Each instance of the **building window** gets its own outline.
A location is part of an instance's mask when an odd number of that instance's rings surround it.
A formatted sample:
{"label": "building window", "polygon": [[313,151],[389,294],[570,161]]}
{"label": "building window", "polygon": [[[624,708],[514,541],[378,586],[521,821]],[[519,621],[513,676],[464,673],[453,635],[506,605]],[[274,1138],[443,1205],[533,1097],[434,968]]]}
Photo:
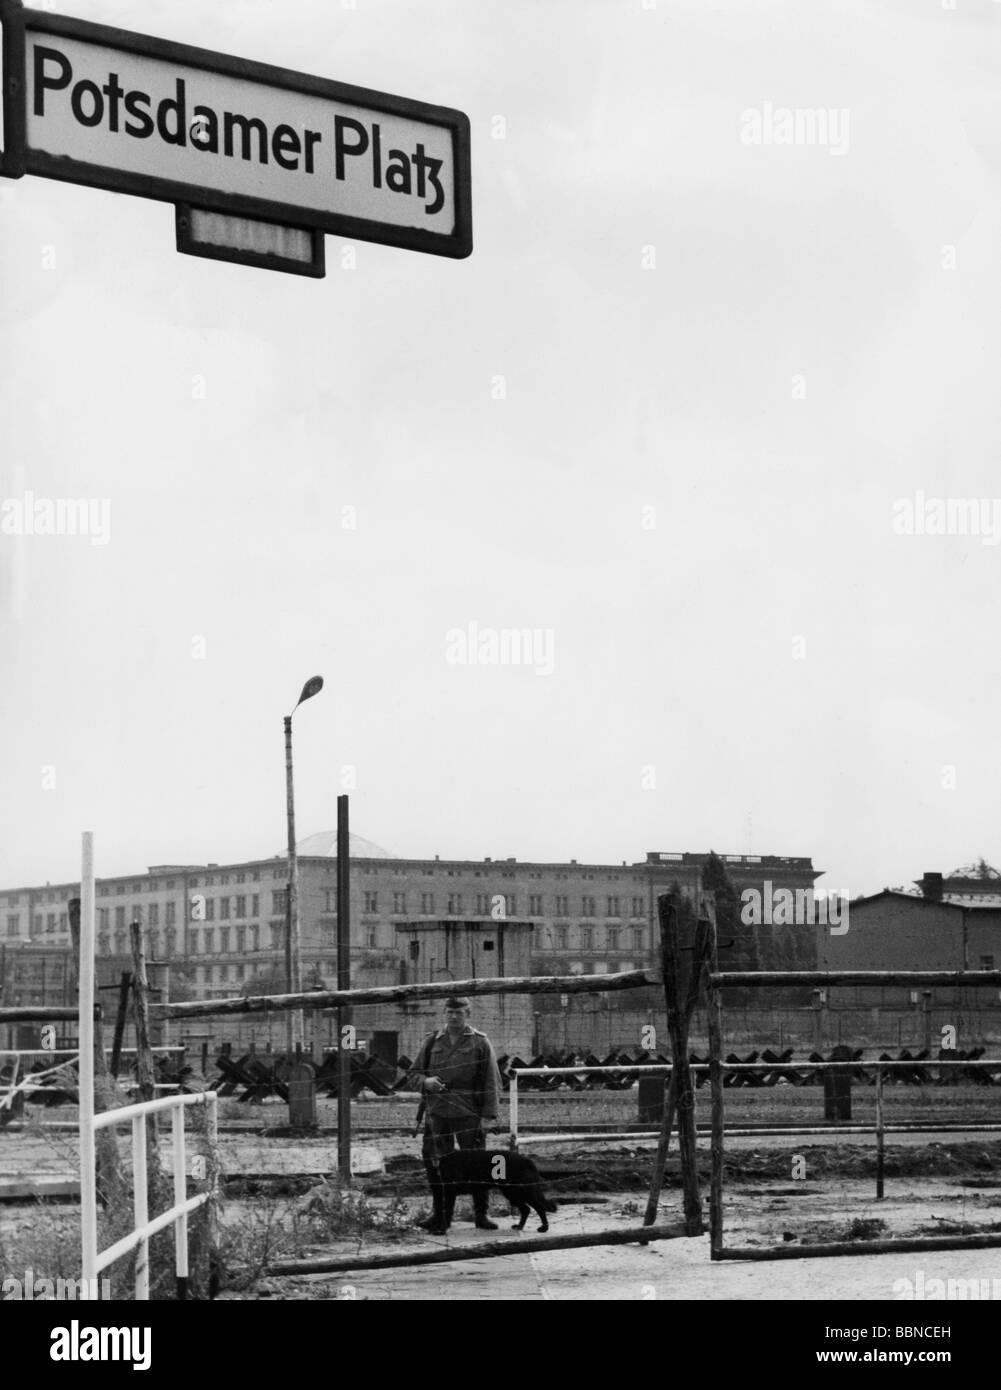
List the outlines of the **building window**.
{"label": "building window", "polygon": [[148,923],[150,927],[156,927],[159,923],[159,904],[155,903],[151,903],[148,908]]}
{"label": "building window", "polygon": [[642,952],[644,949],[644,936],[645,934],[643,929],[634,929],[632,933],[633,943],[633,950],[636,952]]}
{"label": "building window", "polygon": [[98,908],[98,921],[99,929],[106,931],[108,930],[110,913],[108,908]]}
{"label": "building window", "polygon": [[620,944],[620,929],[617,927],[608,927],[606,930],[606,948],[610,951],[618,951]]}
{"label": "building window", "polygon": [[286,913],[286,890],[282,889],[280,890],[272,890],[272,913],[276,915]]}
{"label": "building window", "polygon": [[46,933],[53,933],[56,928],[56,913],[48,913],[46,916],[46,925],[45,927]]}
{"label": "building window", "polygon": [[505,916],[512,917],[515,915],[516,907],[516,896],[513,894],[504,895],[505,907]]}
{"label": "building window", "polygon": [[370,913],[376,913],[378,909],[377,893],[373,891],[365,891],[364,896],[364,911]]}
{"label": "building window", "polygon": [[620,917],[620,900],[618,896],[609,896],[607,899],[607,911],[606,915],[612,917]]}
{"label": "building window", "polygon": [[560,926],[555,929],[555,949],[564,950],[568,949],[568,928],[565,926]]}
{"label": "building window", "polygon": [[205,899],[205,920],[210,921],[215,921],[215,899]]}
{"label": "building window", "polygon": [[156,959],[159,957],[160,944],[159,931],[150,931],[148,935],[148,947],[151,958]]}
{"label": "building window", "polygon": [[239,954],[244,954],[246,949],[246,928],[239,925],[236,929],[236,949]]}
{"label": "building window", "polygon": [[489,915],[490,908],[489,895],[485,894],[476,894],[476,914],[482,916]]}
{"label": "building window", "polygon": [[581,950],[586,951],[594,950],[594,931],[592,927],[588,926],[581,926]]}
{"label": "building window", "polygon": [[406,914],[406,893],[397,891],[393,895],[393,910],[394,914]]}
{"label": "building window", "polygon": [[243,919],[247,917],[246,908],[246,895],[236,895],[234,916],[239,919]]}
{"label": "building window", "polygon": [[16,937],[19,933],[19,915],[16,914],[7,916],[7,935],[10,937]]}
{"label": "building window", "polygon": [[993,970],[995,967],[995,958],[993,954],[980,955],[980,970]]}
{"label": "building window", "polygon": [[377,928],[375,924],[367,924],[365,930],[366,942],[366,946],[370,948],[375,948],[377,944]]}
{"label": "building window", "polygon": [[324,890],[325,894],[325,904],[324,911],[328,914],[336,914],[336,890],[328,888]]}
{"label": "building window", "polygon": [[165,954],[166,958],[171,959],[176,955],[176,927],[168,927],[165,931]]}
{"label": "building window", "polygon": [[256,924],[250,927],[250,949],[254,954],[260,949],[259,945],[260,937],[260,929]]}
{"label": "building window", "polygon": [[230,915],[230,899],[227,895],[219,899],[219,918],[223,920],[228,919]]}
{"label": "building window", "polygon": [[124,928],[125,924],[125,907],[120,905],[115,907],[115,928]]}
{"label": "building window", "polygon": [[259,894],[252,894],[252,907],[251,916],[256,918],[260,913],[259,901],[260,903]]}
{"label": "building window", "polygon": [[230,950],[230,929],[227,927],[222,927],[219,934],[220,938],[220,954],[229,954]]}
{"label": "building window", "polygon": [[173,926],[176,922],[176,903],[172,901],[166,903],[165,908],[165,919],[167,926]]}
{"label": "building window", "polygon": [[426,915],[434,912],[434,893],[421,893],[421,913]]}
{"label": "building window", "polygon": [[236,876],[236,882],[240,884],[244,883],[246,877],[245,872],[239,872]]}
{"label": "building window", "polygon": [[555,912],[557,916],[565,916],[569,915],[568,902],[567,896],[557,895],[555,900],[556,904]]}
{"label": "building window", "polygon": [[529,900],[529,916],[541,916],[543,913],[542,900],[542,896],[537,894],[532,894]]}
{"label": "building window", "polygon": [[584,895],[582,899],[582,916],[587,917],[595,917],[595,900],[593,896]]}
{"label": "building window", "polygon": [[462,896],[458,893],[453,893],[448,895],[448,902],[447,911],[449,915],[457,915],[462,913]]}
{"label": "building window", "polygon": [[210,928],[205,930],[203,938],[204,944],[204,952],[207,954],[214,954],[214,944],[215,934],[214,929]]}
{"label": "building window", "polygon": [[283,924],[279,923],[270,923],[271,937],[271,949],[276,950],[282,947],[284,939],[284,935],[285,929]]}

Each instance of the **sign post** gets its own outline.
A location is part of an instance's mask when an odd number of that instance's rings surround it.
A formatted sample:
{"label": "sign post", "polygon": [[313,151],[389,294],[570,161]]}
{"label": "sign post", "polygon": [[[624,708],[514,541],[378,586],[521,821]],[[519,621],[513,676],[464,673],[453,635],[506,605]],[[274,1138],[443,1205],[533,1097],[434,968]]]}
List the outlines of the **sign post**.
{"label": "sign post", "polygon": [[322,276],[324,232],[446,257],[465,258],[472,250],[469,120],[462,112],[25,7],[16,0],[2,0],[4,149],[0,155],[0,175],[15,179],[31,174],[174,203],[179,251]]}

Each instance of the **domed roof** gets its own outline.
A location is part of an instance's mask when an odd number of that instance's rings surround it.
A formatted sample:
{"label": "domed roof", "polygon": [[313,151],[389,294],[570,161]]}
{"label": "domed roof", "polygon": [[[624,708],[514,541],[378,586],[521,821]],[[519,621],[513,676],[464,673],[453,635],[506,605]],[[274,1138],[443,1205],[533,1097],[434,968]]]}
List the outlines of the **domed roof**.
{"label": "domed roof", "polygon": [[[299,857],[327,857],[336,858],[337,848],[337,830],[329,830],[317,833],[303,840],[297,842],[296,850]],[[389,859],[391,857],[385,849],[357,835],[349,833],[349,850],[351,858]]]}
{"label": "domed roof", "polygon": [[1001,880],[1001,873],[982,858],[969,865],[958,867],[948,878],[958,878],[992,880]]}

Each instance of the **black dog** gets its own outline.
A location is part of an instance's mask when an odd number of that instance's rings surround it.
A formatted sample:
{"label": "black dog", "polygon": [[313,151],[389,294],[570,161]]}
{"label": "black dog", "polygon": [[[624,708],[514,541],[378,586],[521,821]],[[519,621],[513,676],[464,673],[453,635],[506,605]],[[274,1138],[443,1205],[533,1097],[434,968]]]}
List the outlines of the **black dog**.
{"label": "black dog", "polygon": [[444,1198],[443,1224],[446,1230],[451,1224],[456,1200],[460,1194],[477,1195],[486,1193],[492,1185],[497,1187],[521,1217],[512,1229],[523,1230],[530,1210],[534,1210],[541,1219],[540,1232],[548,1231],[547,1212],[558,1210],[556,1204],[546,1198],[542,1191],[540,1175],[533,1160],[515,1152],[495,1150],[456,1150],[441,1158],[438,1169]]}

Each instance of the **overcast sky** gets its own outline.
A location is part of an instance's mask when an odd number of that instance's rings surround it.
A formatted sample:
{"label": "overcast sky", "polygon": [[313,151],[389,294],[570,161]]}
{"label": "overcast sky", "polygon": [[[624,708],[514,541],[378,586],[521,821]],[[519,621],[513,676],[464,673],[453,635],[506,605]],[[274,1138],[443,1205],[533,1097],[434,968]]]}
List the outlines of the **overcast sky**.
{"label": "overcast sky", "polygon": [[[396,855],[631,862],[652,849],[811,855],[825,886],[860,893],[1001,852],[998,832],[1001,516],[988,506],[994,534],[896,534],[904,500],[1001,498],[1001,6],[988,0],[783,3],[687,0],[316,0],[59,0],[62,12],[463,110],[472,124],[474,254],[463,262],[328,236],[326,280],[315,281],[176,255],[171,205],[32,177],[0,183],[0,496],[109,500],[108,544],[77,536],[0,536],[1,889],[78,876],[81,830],[93,829],[99,877],[168,862],[228,861],[278,853],[285,841],[282,724],[307,676],[323,674],[327,688],[295,714],[298,835],[334,826],[338,792],[350,789],[352,829]],[[517,665],[456,665],[449,632],[538,628],[544,660]],[[781,109],[834,112],[825,143],[781,144]]]}

